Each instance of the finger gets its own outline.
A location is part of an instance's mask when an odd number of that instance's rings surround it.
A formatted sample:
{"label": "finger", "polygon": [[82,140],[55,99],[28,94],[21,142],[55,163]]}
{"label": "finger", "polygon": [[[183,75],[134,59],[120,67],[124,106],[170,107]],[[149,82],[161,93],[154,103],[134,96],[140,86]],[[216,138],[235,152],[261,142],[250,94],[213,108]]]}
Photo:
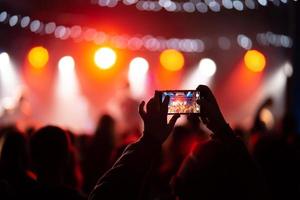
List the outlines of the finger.
{"label": "finger", "polygon": [[180,118],[180,114],[176,114],[174,115],[173,115],[169,122],[168,127],[169,132],[173,129],[178,118]]}
{"label": "finger", "polygon": [[161,106],[161,110],[163,114],[167,114],[168,112],[168,107],[170,99],[170,97],[168,96],[166,96],[163,101]]}
{"label": "finger", "polygon": [[205,85],[199,85],[196,90],[200,92],[200,98],[203,98],[208,100],[213,101],[215,98],[209,87]]}
{"label": "finger", "polygon": [[152,113],[156,113],[157,112],[157,108],[154,97],[152,98],[151,98],[148,102],[146,106],[146,112],[151,114]]}
{"label": "finger", "polygon": [[144,120],[146,115],[146,113],[144,109],[145,103],[145,101],[142,101],[139,106],[139,113],[142,119]]}
{"label": "finger", "polygon": [[154,100],[155,98],[155,103],[159,111],[160,111],[161,107],[161,102],[162,104],[161,99],[161,93],[159,91],[155,91]]}

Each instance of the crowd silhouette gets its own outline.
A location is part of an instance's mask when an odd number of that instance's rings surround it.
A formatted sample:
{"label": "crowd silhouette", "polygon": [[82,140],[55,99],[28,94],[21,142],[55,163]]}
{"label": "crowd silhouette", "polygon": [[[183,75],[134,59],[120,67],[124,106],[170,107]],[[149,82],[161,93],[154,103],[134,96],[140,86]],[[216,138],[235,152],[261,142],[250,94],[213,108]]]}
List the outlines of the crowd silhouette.
{"label": "crowd silhouette", "polygon": [[0,199],[80,199],[99,200],[106,199],[185,200],[189,199],[210,200],[224,199],[239,200],[243,199],[250,200],[281,200],[300,199],[300,142],[293,116],[287,113],[282,120],[280,125],[270,129],[260,117],[260,112],[267,106],[272,106],[272,99],[268,99],[260,105],[253,119],[253,126],[249,131],[241,128],[232,129],[225,119],[211,90],[207,86],[201,85],[196,89],[200,92],[200,98],[197,102],[201,108],[200,115],[188,115],[185,123],[175,127],[177,119],[184,116],[175,113],[169,121],[167,113],[169,100],[167,96],[162,103],[157,93],[146,103],[142,102],[137,110],[143,122],[143,130],[125,134],[122,138],[116,139],[116,127],[117,123],[112,116],[105,114],[101,116],[93,136],[82,135],[78,136],[70,131],[57,126],[48,125],[36,130],[31,127],[25,132],[20,131],[15,125],[5,125],[0,128]]}

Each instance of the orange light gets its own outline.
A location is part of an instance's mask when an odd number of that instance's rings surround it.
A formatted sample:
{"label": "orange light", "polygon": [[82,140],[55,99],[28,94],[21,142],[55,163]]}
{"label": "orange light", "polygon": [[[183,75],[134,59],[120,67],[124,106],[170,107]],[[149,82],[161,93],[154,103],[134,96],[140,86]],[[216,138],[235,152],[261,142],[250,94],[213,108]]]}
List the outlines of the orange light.
{"label": "orange light", "polygon": [[256,50],[248,50],[245,55],[244,57],[244,61],[247,68],[250,70],[254,72],[259,72],[263,71],[266,65],[266,59],[264,55],[260,52]]}
{"label": "orange light", "polygon": [[48,50],[41,46],[39,46],[31,49],[28,54],[28,60],[31,65],[36,68],[39,69],[43,68],[48,62],[49,58]]}
{"label": "orange light", "polygon": [[184,57],[181,52],[178,51],[173,49],[167,49],[162,52],[160,56],[160,62],[163,67],[168,70],[173,71],[177,71],[181,69],[184,65]]}
{"label": "orange light", "polygon": [[101,69],[108,69],[112,67],[116,62],[116,54],[114,50],[108,47],[103,47],[99,49],[98,49],[95,54],[94,57],[95,64]]}

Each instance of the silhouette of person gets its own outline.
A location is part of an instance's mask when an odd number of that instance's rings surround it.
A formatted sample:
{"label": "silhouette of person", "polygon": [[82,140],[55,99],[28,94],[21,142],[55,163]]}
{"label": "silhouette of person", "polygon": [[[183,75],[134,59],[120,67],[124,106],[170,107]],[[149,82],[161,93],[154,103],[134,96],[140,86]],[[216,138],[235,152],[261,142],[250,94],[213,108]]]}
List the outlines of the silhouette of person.
{"label": "silhouette of person", "polygon": [[[211,140],[197,147],[194,153],[186,160],[174,181],[174,192],[181,199],[266,199],[264,186],[261,182],[260,174],[242,142],[235,137],[230,127],[226,122],[210,89],[207,86],[201,85],[197,89],[200,93],[200,99],[198,103],[201,107],[200,117],[202,121],[214,134]],[[144,132],[139,141],[128,146],[121,157],[108,172],[101,177],[90,195],[89,199],[93,200],[102,199],[115,199],[119,198],[132,199],[143,199],[143,193],[152,169],[153,163],[159,155],[161,151],[161,146],[171,132],[179,115],[177,114],[172,117],[169,123],[167,123],[167,117],[169,98],[165,98],[161,104],[159,96],[156,92],[154,97],[147,102],[146,111],[144,109],[145,102],[142,102],[139,108],[139,112],[144,124]]]}
{"label": "silhouette of person", "polygon": [[114,161],[113,154],[115,147],[115,121],[110,115],[104,114],[106,115],[101,116],[98,123],[94,136],[92,137],[88,147],[86,157],[84,161],[83,161],[84,183],[83,187],[85,192],[88,193],[90,192],[100,176],[102,176],[112,165]]}
{"label": "silhouette of person", "polygon": [[65,184],[65,177],[68,173],[65,171],[70,169],[69,167],[71,159],[71,152],[70,139],[68,134],[62,129],[58,127],[54,126],[46,126],[36,131],[31,137],[30,142],[30,147],[32,160],[33,164],[33,168],[37,175],[37,180],[39,184],[36,189],[32,191],[32,198],[37,199],[79,199],[84,199],[82,195],[77,191],[73,188],[69,187]]}

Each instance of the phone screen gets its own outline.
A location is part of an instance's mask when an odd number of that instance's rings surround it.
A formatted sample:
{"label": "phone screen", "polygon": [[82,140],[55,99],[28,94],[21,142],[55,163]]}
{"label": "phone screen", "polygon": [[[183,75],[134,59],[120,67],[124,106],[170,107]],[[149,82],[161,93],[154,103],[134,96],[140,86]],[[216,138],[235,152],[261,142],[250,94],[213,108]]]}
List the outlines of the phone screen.
{"label": "phone screen", "polygon": [[183,114],[200,113],[200,105],[197,104],[197,99],[199,99],[200,95],[199,91],[193,90],[167,90],[165,91],[160,91],[161,93],[161,100],[163,101],[166,96],[170,96],[170,99],[168,107],[168,114],[177,114],[175,113]]}

